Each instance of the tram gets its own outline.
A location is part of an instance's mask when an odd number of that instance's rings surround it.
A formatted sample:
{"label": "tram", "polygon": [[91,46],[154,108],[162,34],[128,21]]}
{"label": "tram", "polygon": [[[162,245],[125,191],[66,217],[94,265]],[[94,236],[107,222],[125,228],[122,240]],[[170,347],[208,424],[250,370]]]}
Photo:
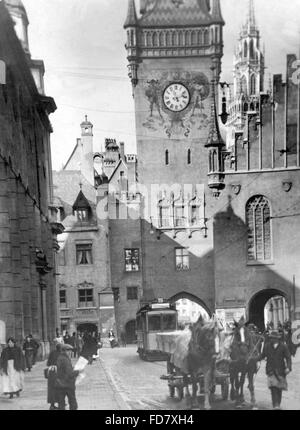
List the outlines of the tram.
{"label": "tram", "polygon": [[173,332],[177,330],[178,322],[178,317],[176,307],[176,303],[172,304],[166,301],[160,299],[142,307],[136,314],[137,339],[138,353],[141,359],[148,361],[164,361],[168,359],[168,354],[158,349],[156,334],[161,333]]}

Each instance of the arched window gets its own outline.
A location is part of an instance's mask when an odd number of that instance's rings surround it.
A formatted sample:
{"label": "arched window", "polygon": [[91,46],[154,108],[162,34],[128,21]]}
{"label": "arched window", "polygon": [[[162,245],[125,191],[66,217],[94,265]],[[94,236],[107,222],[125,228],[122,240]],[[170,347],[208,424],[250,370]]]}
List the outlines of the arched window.
{"label": "arched window", "polygon": [[159,41],[157,32],[156,31],[153,35],[153,46],[157,46],[159,45]]}
{"label": "arched window", "polygon": [[248,46],[246,40],[244,43],[244,57],[247,57],[248,55]]}
{"label": "arched window", "polygon": [[169,152],[167,149],[165,152],[165,164],[168,165],[169,165]]}
{"label": "arched window", "polygon": [[251,94],[249,95],[255,95],[256,91],[256,78],[254,74],[252,74],[250,80],[250,92]]}
{"label": "arched window", "polygon": [[246,76],[242,76],[240,83],[241,85],[241,93],[247,95],[247,80]]}
{"label": "arched window", "polygon": [[250,54],[250,59],[254,59],[255,58],[254,49],[254,44],[252,39],[250,42],[249,48]]}
{"label": "arched window", "polygon": [[187,164],[190,165],[191,163],[191,149],[188,149],[187,156]]}
{"label": "arched window", "polygon": [[196,31],[192,31],[191,36],[191,41],[192,45],[197,45],[197,35]]}
{"label": "arched window", "polygon": [[171,46],[171,33],[168,31],[166,34],[166,44],[167,46]]}
{"label": "arched window", "polygon": [[209,44],[209,33],[207,29],[204,31],[204,44],[207,45]]}
{"label": "arched window", "polygon": [[271,223],[270,219],[271,213],[269,201],[263,196],[258,195],[251,198],[246,205],[246,221],[248,229],[248,261],[266,261],[271,260]]}

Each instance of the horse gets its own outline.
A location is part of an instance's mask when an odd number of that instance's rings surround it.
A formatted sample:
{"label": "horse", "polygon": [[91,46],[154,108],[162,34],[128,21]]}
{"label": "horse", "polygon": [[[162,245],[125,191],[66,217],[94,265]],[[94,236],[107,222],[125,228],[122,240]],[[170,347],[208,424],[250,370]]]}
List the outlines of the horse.
{"label": "horse", "polygon": [[[176,343],[173,362],[174,366],[178,368],[183,377],[183,384],[191,409],[197,401],[197,394],[199,386],[199,376],[203,374],[204,386],[204,394],[205,398],[204,405],[204,409],[211,409],[210,396],[214,382],[214,376],[216,357],[218,355],[220,346],[219,337],[219,329],[217,321],[213,320],[205,322],[201,315],[197,322],[192,325],[186,335],[179,337]],[[193,388],[191,397],[189,389],[190,380]]]}
{"label": "horse", "polygon": [[247,326],[244,318],[242,317],[239,322],[234,321],[234,326],[232,336],[230,357],[231,359],[229,368],[231,388],[230,395],[231,400],[236,402],[236,407],[239,408],[245,403],[244,394],[243,390],[246,377],[248,377],[248,387],[251,397],[251,404],[253,409],[257,409],[254,385],[254,375],[256,375],[258,371],[258,366],[257,364],[264,340],[263,336],[255,332],[255,331],[251,326]]}

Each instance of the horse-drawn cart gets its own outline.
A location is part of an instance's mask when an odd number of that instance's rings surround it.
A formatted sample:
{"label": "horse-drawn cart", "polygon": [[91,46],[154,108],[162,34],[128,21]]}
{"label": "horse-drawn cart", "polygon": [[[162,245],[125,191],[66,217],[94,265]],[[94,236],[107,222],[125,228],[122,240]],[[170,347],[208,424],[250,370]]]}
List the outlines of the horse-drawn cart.
{"label": "horse-drawn cart", "polygon": [[[187,347],[190,338],[188,332],[186,332],[186,340],[184,337],[184,332],[180,331],[169,333],[160,333],[156,335],[158,351],[159,350],[166,354],[167,358],[167,375],[162,375],[161,379],[169,381],[168,382],[170,397],[175,397],[176,394],[180,401],[184,396],[184,387],[188,384],[189,386],[193,382],[190,375],[184,375],[181,369],[183,368],[182,364],[186,351],[186,347],[181,351],[176,348],[178,338],[180,337],[184,339],[185,345]],[[216,386],[221,386],[221,395],[223,400],[227,400],[229,395],[229,361],[223,359],[217,361],[214,368],[213,380],[210,391],[213,398],[216,390]],[[203,374],[198,374],[197,381],[200,387],[200,392],[203,392],[204,384],[204,378]]]}

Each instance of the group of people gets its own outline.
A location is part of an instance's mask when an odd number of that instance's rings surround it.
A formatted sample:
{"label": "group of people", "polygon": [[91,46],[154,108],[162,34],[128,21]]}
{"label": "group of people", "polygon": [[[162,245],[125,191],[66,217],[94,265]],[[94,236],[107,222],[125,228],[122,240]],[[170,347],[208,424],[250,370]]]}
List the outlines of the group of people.
{"label": "group of people", "polygon": [[36,362],[39,346],[39,344],[30,333],[25,339],[23,344],[23,348],[19,347],[16,342],[12,337],[8,338],[6,346],[1,353],[0,360],[0,388],[1,392],[13,399],[14,396],[19,397],[24,387],[24,374],[25,370],[30,371]]}
{"label": "group of people", "polygon": [[76,379],[82,370],[75,370],[72,365],[71,358],[82,357],[90,366],[95,358],[99,355],[99,349],[101,346],[101,338],[95,333],[73,333],[71,337],[67,331],[63,336],[57,331],[54,341],[55,345],[55,349],[50,352],[47,363],[46,376],[48,380],[48,393],[47,398],[51,411],[56,409],[65,410],[65,400],[67,397],[70,410],[77,410],[78,406],[76,398]]}

